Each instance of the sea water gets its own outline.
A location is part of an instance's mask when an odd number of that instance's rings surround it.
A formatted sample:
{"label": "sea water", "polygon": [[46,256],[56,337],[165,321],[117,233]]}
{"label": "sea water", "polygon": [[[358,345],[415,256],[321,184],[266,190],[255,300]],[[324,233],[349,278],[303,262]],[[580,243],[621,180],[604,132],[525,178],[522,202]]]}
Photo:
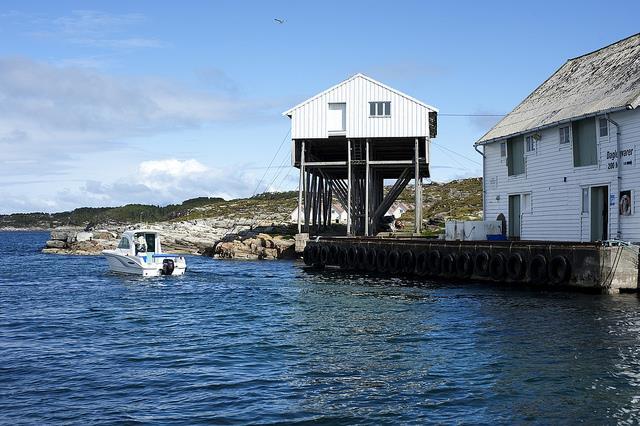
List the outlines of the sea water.
{"label": "sea water", "polygon": [[546,424],[583,422],[593,424],[637,421],[640,417],[640,304],[637,295],[598,295],[524,290],[485,284],[423,282],[332,273],[307,273],[297,261],[232,261],[188,256],[188,272],[182,277],[137,278],[110,273],[103,258],[40,254],[47,233],[0,233],[0,421],[5,424],[103,423],[174,424],[319,423],[323,424],[534,423]]}

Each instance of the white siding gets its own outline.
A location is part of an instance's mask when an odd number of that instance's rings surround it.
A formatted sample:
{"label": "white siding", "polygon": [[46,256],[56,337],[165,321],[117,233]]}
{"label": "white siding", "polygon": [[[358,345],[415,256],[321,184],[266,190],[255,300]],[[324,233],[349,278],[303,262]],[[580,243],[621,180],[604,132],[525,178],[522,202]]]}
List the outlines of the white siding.
{"label": "white siding", "polygon": [[[633,155],[624,157],[619,163],[621,177],[619,187],[616,168],[609,169],[608,165],[616,160],[607,159],[607,152],[616,152],[616,127],[609,124],[609,136],[598,138],[599,163],[595,166],[573,168],[573,156],[571,144],[560,145],[558,127],[549,128],[538,132],[541,136],[536,152],[525,154],[525,175],[507,176],[506,159],[500,157],[500,143],[492,143],[485,146],[485,218],[492,221],[502,212],[508,220],[508,194],[531,193],[531,212],[522,214],[521,239],[534,240],[590,241],[590,213],[581,214],[581,187],[607,185],[610,194],[615,194],[615,205],[609,207],[609,238],[616,238],[617,226],[620,219],[621,239],[631,241],[640,241],[640,189],[640,166],[636,165],[640,157],[637,151],[640,146],[640,111],[632,110],[613,114],[609,117],[620,125],[620,151],[633,149]],[[621,190],[632,190],[633,215],[622,217],[618,215],[618,195]],[[628,158],[634,160],[632,165],[621,164]]]}
{"label": "white siding", "polygon": [[[429,130],[428,113],[432,110],[414,100],[361,75],[358,75],[291,110],[292,139],[320,139],[328,137],[327,118],[329,103],[346,103],[346,138],[357,138],[427,137]],[[391,117],[369,117],[369,102],[386,101],[391,102]]]}

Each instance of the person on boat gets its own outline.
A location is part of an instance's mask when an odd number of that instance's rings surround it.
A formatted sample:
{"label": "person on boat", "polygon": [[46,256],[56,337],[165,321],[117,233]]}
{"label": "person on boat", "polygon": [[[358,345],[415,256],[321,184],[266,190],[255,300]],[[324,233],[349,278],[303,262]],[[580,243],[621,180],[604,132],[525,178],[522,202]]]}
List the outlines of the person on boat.
{"label": "person on boat", "polygon": [[141,235],[135,240],[135,244],[136,254],[137,254],[141,252],[146,252],[146,243],[143,235]]}

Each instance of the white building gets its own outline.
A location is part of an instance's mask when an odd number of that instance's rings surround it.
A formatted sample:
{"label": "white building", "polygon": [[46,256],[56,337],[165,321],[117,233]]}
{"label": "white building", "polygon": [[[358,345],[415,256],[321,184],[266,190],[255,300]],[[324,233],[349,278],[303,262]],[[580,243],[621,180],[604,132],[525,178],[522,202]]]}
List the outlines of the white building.
{"label": "white building", "polygon": [[[336,224],[347,224],[347,213],[339,204],[335,203],[331,205],[330,219],[331,223]],[[290,213],[290,219],[292,223],[298,223],[299,208],[297,207]]]}
{"label": "white building", "polygon": [[591,53],[569,60],[476,143],[483,154],[483,194],[484,216],[487,221],[506,217],[509,238],[532,240],[591,241],[611,239],[640,241],[640,209],[636,213],[640,184],[640,169],[637,165],[640,140],[640,72],[640,33]]}
{"label": "white building", "polygon": [[[437,109],[384,84],[362,74],[357,74],[298,104],[283,114],[291,119],[291,138],[292,164],[300,169],[298,204],[306,206],[299,220],[299,232],[308,231],[328,222],[330,200],[335,198],[347,213],[347,235],[370,235],[375,232],[383,217],[411,179],[419,189],[423,178],[429,178],[429,142],[437,134]],[[416,231],[420,233],[421,219],[421,201],[417,200]],[[384,191],[384,180],[394,180],[394,185],[388,192]]]}

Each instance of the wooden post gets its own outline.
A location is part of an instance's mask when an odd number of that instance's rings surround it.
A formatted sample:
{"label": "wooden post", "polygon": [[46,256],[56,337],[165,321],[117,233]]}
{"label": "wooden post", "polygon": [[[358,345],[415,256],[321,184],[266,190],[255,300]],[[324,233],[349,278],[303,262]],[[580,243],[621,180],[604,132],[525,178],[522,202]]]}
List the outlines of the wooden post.
{"label": "wooden post", "polygon": [[366,141],[365,154],[365,202],[364,235],[369,236],[370,229],[369,222],[369,196],[370,186],[369,163],[369,140],[367,137]]}
{"label": "wooden post", "polygon": [[305,150],[305,142],[301,140],[300,168],[299,188],[298,203],[298,233],[302,233],[302,226],[303,202],[304,180],[304,164],[305,160],[304,156]]}
{"label": "wooden post", "polygon": [[347,172],[348,176],[347,177],[347,235],[351,235],[351,200],[352,196],[351,191],[351,141],[352,140],[348,139],[347,154]]}
{"label": "wooden post", "polygon": [[415,137],[415,184],[414,188],[415,208],[415,234],[421,234],[422,218],[422,203],[421,196],[422,188],[420,175],[419,158],[419,139]]}

